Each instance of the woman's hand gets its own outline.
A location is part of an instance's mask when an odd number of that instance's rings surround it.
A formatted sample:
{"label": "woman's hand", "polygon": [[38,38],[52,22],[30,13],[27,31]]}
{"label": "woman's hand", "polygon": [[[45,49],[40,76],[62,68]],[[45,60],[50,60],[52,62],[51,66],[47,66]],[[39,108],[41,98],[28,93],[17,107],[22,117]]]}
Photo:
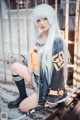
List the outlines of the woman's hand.
{"label": "woman's hand", "polygon": [[57,105],[57,103],[50,104],[46,102],[45,105],[45,107],[50,107],[50,108],[58,106]]}

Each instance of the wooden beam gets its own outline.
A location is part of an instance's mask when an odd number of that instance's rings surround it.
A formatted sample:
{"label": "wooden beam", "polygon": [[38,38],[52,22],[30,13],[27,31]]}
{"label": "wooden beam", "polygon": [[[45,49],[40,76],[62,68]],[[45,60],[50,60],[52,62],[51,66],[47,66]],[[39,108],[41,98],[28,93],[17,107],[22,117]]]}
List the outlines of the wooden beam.
{"label": "wooden beam", "polygon": [[80,41],[80,1],[79,3],[79,43]]}
{"label": "wooden beam", "polygon": [[[11,23],[10,10],[10,0],[8,0],[8,15],[9,21],[8,19],[9,27],[9,31],[10,43],[10,52],[12,56],[12,28]],[[11,59],[10,61],[10,66],[11,64]],[[11,68],[10,67],[10,69],[11,69]]]}
{"label": "wooden beam", "polygon": [[68,36],[69,23],[69,0],[66,0],[66,9],[65,22],[65,41],[68,46],[68,38],[69,34]]}
{"label": "wooden beam", "polygon": [[19,0],[17,2],[17,21],[18,33],[18,53],[20,57],[20,50],[21,52],[20,43],[20,28],[19,15]]}
{"label": "wooden beam", "polygon": [[[80,81],[80,78],[78,74],[77,75],[78,70],[79,72],[80,66],[78,66],[80,60],[79,56],[80,58],[80,52],[79,54],[80,50],[79,36],[79,8],[80,4],[79,0],[77,0],[76,5],[76,11],[75,24],[75,35],[74,48],[74,70],[73,79],[73,83],[74,87],[78,85],[78,83],[77,79],[79,79]],[[76,72],[75,73],[75,71],[76,71]]]}
{"label": "wooden beam", "polygon": [[75,44],[78,40],[79,30],[79,3],[80,5],[79,0],[77,0],[76,5],[76,11],[75,24]]}
{"label": "wooden beam", "polygon": [[58,8],[58,0],[55,0],[55,10],[57,14]]}
{"label": "wooden beam", "polygon": [[28,0],[26,0],[26,28],[27,32],[26,30],[27,40],[27,53],[29,50],[29,26],[28,28],[29,24],[29,20],[28,22],[29,17],[28,10]]}
{"label": "wooden beam", "polygon": [[[0,15],[1,25],[1,29],[2,41],[2,56],[3,58],[1,59],[5,60],[4,47],[4,33],[3,22],[2,9],[2,0],[0,0]],[[7,63],[3,62],[4,75],[4,81],[6,81],[6,64]]]}
{"label": "wooden beam", "polygon": [[35,1],[35,6],[37,6],[37,0],[33,0]]}
{"label": "wooden beam", "polygon": [[45,4],[48,4],[48,0],[45,0]]}
{"label": "wooden beam", "polygon": [[6,80],[8,81],[0,80],[0,83],[7,84],[15,85],[16,84],[12,81],[10,81]]}
{"label": "wooden beam", "polygon": [[[75,118],[76,120],[80,120],[80,100],[77,105],[75,106],[75,108],[71,111],[71,116],[70,117],[73,116],[73,117],[77,117]],[[76,118],[77,118],[77,119]],[[71,120],[71,119],[70,120]]]}
{"label": "wooden beam", "polygon": [[10,10],[10,0],[8,0],[8,12],[9,24],[9,30],[10,42],[10,52],[12,55],[12,28],[11,23]]}

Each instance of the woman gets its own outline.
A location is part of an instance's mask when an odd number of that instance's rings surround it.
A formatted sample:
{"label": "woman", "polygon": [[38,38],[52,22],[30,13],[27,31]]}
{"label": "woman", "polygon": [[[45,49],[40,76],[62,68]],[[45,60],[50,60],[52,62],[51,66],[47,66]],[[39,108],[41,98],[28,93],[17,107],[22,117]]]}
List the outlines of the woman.
{"label": "woman", "polygon": [[[69,56],[68,51],[68,50],[65,44],[62,36],[60,31],[56,15],[54,9],[50,6],[46,4],[41,4],[34,8],[31,18],[30,37],[30,41],[33,42],[33,46],[35,43],[35,47],[31,47],[33,48],[31,52],[30,51],[29,63],[28,67],[23,65],[19,63],[14,63],[11,68],[13,78],[18,88],[20,95],[18,99],[14,101],[11,101],[8,105],[9,108],[15,108],[19,106],[19,107],[22,112],[26,112],[33,108],[37,107],[38,103],[41,102],[47,102],[50,106],[50,104],[54,106],[57,101],[62,98],[65,94],[65,83],[67,79],[67,65]],[[26,93],[24,80],[26,80],[28,84],[29,85],[34,87],[35,89],[34,93],[28,97]]]}

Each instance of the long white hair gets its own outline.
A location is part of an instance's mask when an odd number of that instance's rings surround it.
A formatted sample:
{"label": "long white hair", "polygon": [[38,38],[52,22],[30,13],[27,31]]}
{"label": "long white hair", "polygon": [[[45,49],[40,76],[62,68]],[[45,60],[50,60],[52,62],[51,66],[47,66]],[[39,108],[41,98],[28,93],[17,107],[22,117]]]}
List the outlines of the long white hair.
{"label": "long white hair", "polygon": [[[48,35],[45,46],[44,47],[44,52],[42,57],[41,66],[43,70],[43,73],[46,73],[46,77],[48,81],[49,85],[51,81],[51,78],[53,69],[52,64],[52,51],[54,51],[53,44],[55,40],[56,39],[58,38],[62,40],[63,45],[63,49],[65,56],[66,54],[65,58],[64,73],[64,79],[67,80],[67,69],[68,55],[68,51],[66,46],[64,42],[64,40],[61,34],[57,18],[57,15],[54,9],[49,5],[45,4],[41,4],[41,5],[36,6],[33,11],[31,19],[30,35],[30,40],[34,45],[36,42],[36,41],[40,35],[41,33],[41,32],[37,26],[37,20],[43,18],[45,18],[45,16],[48,20],[49,24],[51,24],[51,28],[49,30]],[[60,42],[56,43],[59,44],[59,43]]]}

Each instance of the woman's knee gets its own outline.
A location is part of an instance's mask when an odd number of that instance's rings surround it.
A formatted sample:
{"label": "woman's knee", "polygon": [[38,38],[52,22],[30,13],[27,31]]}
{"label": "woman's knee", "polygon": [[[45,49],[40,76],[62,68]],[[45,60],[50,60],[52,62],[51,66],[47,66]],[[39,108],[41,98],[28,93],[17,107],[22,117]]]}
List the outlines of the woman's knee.
{"label": "woman's knee", "polygon": [[20,111],[23,112],[28,112],[29,110],[27,107],[27,105],[25,105],[24,99],[20,104],[19,107]]}
{"label": "woman's knee", "polygon": [[11,72],[14,73],[17,71],[19,65],[20,64],[16,62],[12,64],[11,68]]}
{"label": "woman's knee", "polygon": [[20,111],[22,112],[28,112],[26,111],[25,111],[24,106],[22,103],[22,101],[19,106]]}
{"label": "woman's knee", "polygon": [[38,103],[38,94],[36,93],[34,93],[28,97],[21,102],[19,106],[20,110],[23,112],[27,112],[31,109],[37,107]]}

